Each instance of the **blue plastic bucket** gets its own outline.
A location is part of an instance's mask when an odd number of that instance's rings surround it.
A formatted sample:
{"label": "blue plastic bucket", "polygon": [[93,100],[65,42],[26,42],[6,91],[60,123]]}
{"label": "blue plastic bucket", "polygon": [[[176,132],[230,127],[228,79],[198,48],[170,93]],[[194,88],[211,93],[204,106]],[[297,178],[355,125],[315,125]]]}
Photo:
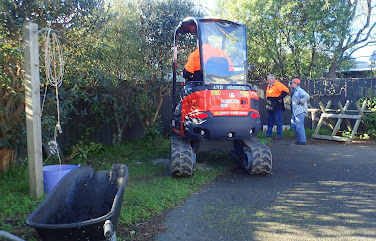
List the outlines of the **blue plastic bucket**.
{"label": "blue plastic bucket", "polygon": [[73,165],[64,164],[60,165],[55,165],[43,166],[44,192],[47,194],[49,194],[58,182],[68,173],[72,170],[78,167],[79,166]]}

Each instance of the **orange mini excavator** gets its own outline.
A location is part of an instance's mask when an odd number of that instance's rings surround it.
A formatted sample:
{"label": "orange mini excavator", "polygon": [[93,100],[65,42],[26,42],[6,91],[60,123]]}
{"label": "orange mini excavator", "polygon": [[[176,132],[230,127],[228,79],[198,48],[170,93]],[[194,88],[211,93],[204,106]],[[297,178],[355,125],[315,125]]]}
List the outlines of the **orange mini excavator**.
{"label": "orange mini excavator", "polygon": [[[173,116],[171,124],[172,128],[171,145],[171,175],[176,176],[192,176],[196,165],[196,153],[202,150],[229,149],[237,159],[241,161],[245,169],[252,174],[270,174],[272,167],[272,156],[269,148],[255,139],[261,128],[261,124],[259,112],[259,98],[255,89],[247,83],[248,66],[247,61],[247,42],[245,25],[225,20],[210,18],[185,18],[177,27],[174,36],[174,49],[172,105]],[[196,37],[198,41],[199,57],[201,66],[198,78],[185,80],[185,84],[180,92],[180,101],[177,97],[178,46],[186,46],[178,43],[183,33]],[[213,49],[224,52],[225,56],[223,54],[213,55]]]}

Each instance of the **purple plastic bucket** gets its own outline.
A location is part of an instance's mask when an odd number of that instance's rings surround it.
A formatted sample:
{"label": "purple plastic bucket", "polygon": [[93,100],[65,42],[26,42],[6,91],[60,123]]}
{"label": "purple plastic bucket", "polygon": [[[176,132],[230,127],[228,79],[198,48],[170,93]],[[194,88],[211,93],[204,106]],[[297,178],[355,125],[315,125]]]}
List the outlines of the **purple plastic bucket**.
{"label": "purple plastic bucket", "polygon": [[44,192],[44,193],[49,194],[58,182],[68,173],[72,170],[78,167],[79,166],[73,165],[64,164],[60,165],[55,165],[43,166]]}

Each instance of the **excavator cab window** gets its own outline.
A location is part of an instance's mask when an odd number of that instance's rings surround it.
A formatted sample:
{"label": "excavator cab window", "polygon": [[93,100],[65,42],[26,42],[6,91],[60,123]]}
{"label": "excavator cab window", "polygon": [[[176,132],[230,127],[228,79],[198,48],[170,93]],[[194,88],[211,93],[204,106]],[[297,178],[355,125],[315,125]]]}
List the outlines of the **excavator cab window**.
{"label": "excavator cab window", "polygon": [[247,82],[247,63],[246,50],[247,52],[246,43],[246,34],[244,25],[227,23],[223,22],[210,21],[206,22],[204,21],[199,23],[200,54],[201,58],[201,68],[203,71],[204,84],[238,84],[245,85]]}

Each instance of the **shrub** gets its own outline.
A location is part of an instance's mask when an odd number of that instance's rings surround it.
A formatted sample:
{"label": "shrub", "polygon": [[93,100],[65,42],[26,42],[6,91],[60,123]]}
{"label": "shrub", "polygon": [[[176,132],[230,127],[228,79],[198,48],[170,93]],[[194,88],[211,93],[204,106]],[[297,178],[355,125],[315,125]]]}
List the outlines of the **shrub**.
{"label": "shrub", "polygon": [[376,96],[372,96],[369,98],[361,98],[359,101],[361,105],[364,101],[367,101],[367,109],[374,111],[373,113],[365,113],[365,119],[362,120],[362,122],[365,126],[367,130],[367,133],[372,137],[376,137]]}

